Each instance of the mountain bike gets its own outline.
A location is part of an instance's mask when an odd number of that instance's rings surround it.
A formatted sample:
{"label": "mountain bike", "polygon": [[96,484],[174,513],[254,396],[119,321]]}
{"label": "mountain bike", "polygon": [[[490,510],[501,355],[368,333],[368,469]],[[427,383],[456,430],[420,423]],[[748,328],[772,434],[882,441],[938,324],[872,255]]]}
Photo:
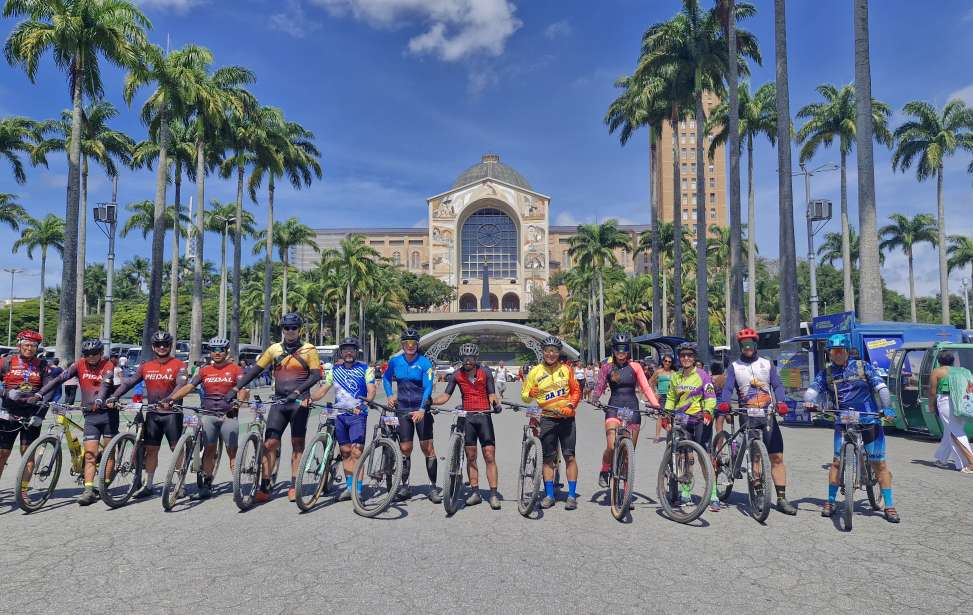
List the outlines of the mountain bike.
{"label": "mountain bike", "polygon": [[434,414],[450,414],[454,415],[454,421],[450,428],[450,434],[446,450],[446,469],[443,480],[443,505],[447,516],[451,516],[458,510],[464,484],[463,471],[466,462],[465,447],[466,421],[467,412],[460,407],[455,408],[434,408],[430,411]]}
{"label": "mountain bike", "polygon": [[614,518],[620,521],[624,519],[631,507],[631,493],[634,485],[635,467],[635,446],[631,432],[627,426],[636,413],[647,416],[652,416],[655,412],[614,406],[595,402],[594,406],[604,411],[614,410],[621,425],[612,429],[614,436],[614,443],[612,461],[609,470],[609,496],[611,511]]}
{"label": "mountain bike", "polygon": [[[670,427],[667,436],[666,446],[658,472],[657,495],[665,513],[671,520],[681,523],[689,523],[697,519],[706,509],[712,489],[714,478],[713,465],[710,456],[702,446],[691,439],[686,427],[697,424],[698,418],[681,412],[659,411],[659,416],[669,419]],[[702,480],[697,480],[697,472],[702,474]],[[697,490],[700,485],[703,489]]]}
{"label": "mountain bike", "polygon": [[[241,405],[251,405],[254,410],[254,420],[250,422],[247,434],[238,447],[233,476],[233,490],[234,500],[240,511],[247,511],[254,507],[256,503],[255,495],[264,477],[263,459],[266,421],[266,409],[259,395],[255,395],[253,401],[242,402]],[[270,477],[271,490],[276,483],[281,454],[279,450]],[[283,399],[275,397],[270,400],[271,406]]]}
{"label": "mountain bike", "polygon": [[[38,438],[25,450],[17,474],[17,486],[27,482],[29,487],[25,490],[20,488],[15,490],[17,504],[24,512],[34,512],[42,507],[53,493],[61,471],[63,454],[61,447],[67,427],[63,427],[60,434],[51,434]],[[40,405],[33,415],[25,417],[11,415],[0,407],[0,419],[18,423],[17,431],[38,425],[43,421],[37,414],[44,405]],[[72,474],[78,474],[79,484],[83,482],[83,453],[76,437],[68,432],[67,437],[72,444]],[[54,404],[46,404],[55,414],[56,425],[63,424],[58,420],[71,408]],[[83,428],[68,419],[70,423],[83,432]],[[75,446],[81,455],[73,454]]]}
{"label": "mountain bike", "polygon": [[515,412],[522,411],[529,419],[528,424],[524,425],[518,477],[518,510],[522,516],[529,517],[533,512],[541,496],[543,457],[541,442],[535,433],[537,428],[531,424],[531,420],[539,420],[541,413],[541,408],[535,405],[527,405],[504,401],[504,405],[512,408]]}
{"label": "mountain bike", "polygon": [[374,517],[384,512],[391,505],[402,479],[403,462],[399,444],[398,424],[400,419],[395,409],[377,402],[363,400],[370,407],[380,411],[379,419],[374,427],[371,440],[356,463],[353,473],[352,500],[355,512],[363,517]]}
{"label": "mountain bike", "polygon": [[144,433],[145,429],[145,413],[158,411],[160,406],[153,404],[130,403],[123,408],[135,413],[127,425],[127,431],[120,431],[106,446],[99,464],[97,479],[100,496],[107,506],[117,508],[125,505],[142,485],[142,471],[144,467],[145,455]]}
{"label": "mountain bike", "polygon": [[[202,460],[204,435],[201,415],[224,417],[225,413],[183,406],[183,410],[193,410],[195,414],[183,413],[183,432],[174,449],[172,458],[167,471],[162,493],[162,503],[164,510],[171,511],[179,499],[185,496],[184,483],[189,472],[196,474],[197,489],[202,487],[205,479]],[[217,448],[213,476],[217,473],[221,460],[223,449],[222,439],[217,437]]]}
{"label": "mountain bike", "polygon": [[316,436],[307,444],[299,463],[295,486],[296,492],[296,502],[299,509],[305,512],[313,508],[321,496],[328,492],[336,476],[336,470],[341,461],[341,456],[335,437],[335,418],[340,411],[331,404],[323,404],[321,408]]}
{"label": "mountain bike", "polygon": [[715,437],[713,445],[713,460],[716,477],[717,494],[720,500],[726,502],[732,490],[735,478],[742,477],[742,472],[746,473],[750,506],[749,513],[758,522],[764,522],[770,513],[773,490],[773,484],[769,454],[763,440],[762,432],[768,432],[772,429],[773,409],[745,407],[734,407],[729,414],[740,417],[740,427],[730,435],[727,431],[722,431]]}

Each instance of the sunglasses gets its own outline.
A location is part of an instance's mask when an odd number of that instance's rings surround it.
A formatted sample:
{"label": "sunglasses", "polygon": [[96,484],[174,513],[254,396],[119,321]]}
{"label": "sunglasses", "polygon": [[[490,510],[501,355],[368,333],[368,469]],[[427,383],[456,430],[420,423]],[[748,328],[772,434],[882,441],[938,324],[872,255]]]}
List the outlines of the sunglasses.
{"label": "sunglasses", "polygon": [[294,326],[286,326],[281,328],[284,331],[296,331],[300,329],[300,327]]}
{"label": "sunglasses", "polygon": [[171,344],[159,343],[153,343],[152,346],[154,348],[171,348]]}
{"label": "sunglasses", "polygon": [[102,351],[90,351],[86,352],[82,352],[83,357],[92,357],[100,355],[104,352]]}
{"label": "sunglasses", "polygon": [[687,353],[685,354],[680,354],[679,357],[681,359],[690,359],[694,360],[696,359],[696,355]]}

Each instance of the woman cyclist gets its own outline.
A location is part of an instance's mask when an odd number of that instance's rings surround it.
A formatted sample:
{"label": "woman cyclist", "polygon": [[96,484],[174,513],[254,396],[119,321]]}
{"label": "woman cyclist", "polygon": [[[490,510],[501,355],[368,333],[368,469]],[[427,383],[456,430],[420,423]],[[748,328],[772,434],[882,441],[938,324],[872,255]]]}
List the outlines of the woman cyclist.
{"label": "woman cyclist", "polygon": [[[650,385],[656,393],[658,399],[664,399],[667,397],[672,377],[674,373],[674,361],[672,355],[666,354],[661,357],[660,365],[653,373],[649,381]],[[662,440],[661,434],[662,428],[661,421],[657,421],[656,426],[655,441],[658,442]]]}

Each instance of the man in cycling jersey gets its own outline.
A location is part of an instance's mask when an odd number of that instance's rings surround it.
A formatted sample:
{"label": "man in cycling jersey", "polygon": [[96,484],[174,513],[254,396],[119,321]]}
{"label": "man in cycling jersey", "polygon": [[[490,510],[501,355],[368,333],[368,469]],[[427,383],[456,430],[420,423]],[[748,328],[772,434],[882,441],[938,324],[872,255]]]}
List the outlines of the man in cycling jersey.
{"label": "man in cycling jersey", "polygon": [[[30,398],[46,384],[49,378],[46,361],[38,356],[39,345],[42,340],[40,334],[32,330],[24,330],[17,334],[17,350],[0,359],[0,381],[3,385],[2,411],[14,417],[33,417],[26,428],[18,421],[0,419],[0,477],[18,434],[20,434],[20,450],[22,455],[31,443],[40,436],[41,425],[47,409],[30,402]],[[27,491],[29,481],[25,481],[19,486],[22,491]]]}
{"label": "man in cycling jersey", "polygon": [[[611,345],[613,354],[612,359],[604,364],[599,371],[598,380],[593,392],[593,401],[599,401],[606,388],[610,388],[611,394],[607,405],[634,410],[634,413],[625,426],[631,434],[633,444],[637,445],[641,422],[641,416],[638,412],[639,404],[636,394],[636,388],[640,389],[648,405],[659,408],[659,401],[655,393],[651,388],[640,364],[630,360],[631,352],[631,339],[628,334],[622,333],[614,336]],[[614,430],[622,426],[616,409],[605,410],[606,447],[603,453],[602,465],[599,475],[599,487],[608,488],[608,477],[615,444]]]}
{"label": "man in cycling jersey", "polygon": [[200,405],[202,409],[216,414],[201,414],[200,419],[203,429],[203,440],[204,446],[202,462],[204,481],[195,497],[201,501],[211,497],[218,442],[222,439],[229,461],[231,473],[234,469],[239,434],[238,403],[249,398],[249,389],[241,389],[232,402],[226,402],[223,397],[238,383],[244,371],[237,364],[229,360],[229,341],[223,338],[212,338],[208,343],[211,362],[197,370],[190,381],[172,393],[164,402],[177,402],[201,386]]}
{"label": "man in cycling jersey", "polygon": [[[860,359],[850,359],[852,345],[849,335],[836,334],[829,337],[826,346],[831,363],[816,374],[814,381],[805,393],[804,400],[807,407],[815,407],[821,393],[836,412],[849,410],[873,414],[883,414],[887,417],[894,417],[895,413],[890,407],[890,393],[883,379],[874,370],[870,364]],[[899,523],[900,519],[893,502],[891,471],[887,468],[884,430],[879,416],[860,416],[860,422],[863,428],[863,440],[866,452],[879,481],[884,505],[884,516],[890,523]],[[832,517],[839,488],[839,456],[842,443],[844,427],[836,419],[833,442],[833,459],[829,475],[828,501],[822,507],[821,516]]]}
{"label": "man in cycling jersey", "polygon": [[132,496],[139,499],[153,495],[154,476],[158,463],[158,455],[164,435],[172,451],[182,433],[183,422],[181,413],[173,411],[172,404],[166,399],[174,390],[185,383],[187,376],[187,367],[184,362],[172,356],[173,336],[166,331],[158,331],[151,337],[151,347],[155,357],[140,364],[135,374],[120,385],[105,402],[109,406],[115,406],[120,398],[139,383],[144,383],[146,403],[157,407],[146,414],[144,431],[146,480],[141,489]]}
{"label": "man in cycling jersey", "polygon": [[487,481],[490,487],[489,503],[493,510],[500,510],[501,504],[497,490],[498,484],[498,470],[496,462],[496,442],[491,410],[498,413],[501,408],[496,396],[495,385],[492,370],[478,363],[479,349],[475,344],[465,343],[460,347],[459,354],[462,361],[462,367],[449,376],[444,393],[433,399],[433,404],[440,405],[447,403],[458,384],[462,397],[463,409],[467,412],[464,440],[468,474],[471,493],[466,500],[466,506],[472,506],[481,503],[482,499],[479,493],[479,476],[477,464],[477,441],[479,441],[486,466]]}
{"label": "man in cycling jersey", "polygon": [[119,415],[116,409],[105,407],[103,400],[107,398],[113,387],[114,377],[114,368],[112,362],[104,357],[104,346],[100,339],[87,339],[81,343],[82,359],[75,362],[57,377],[46,384],[33,396],[32,401],[39,403],[51,399],[62,384],[70,378],[77,378],[81,395],[81,407],[84,418],[84,458],[83,475],[84,491],[77,501],[80,506],[87,506],[97,501],[99,497],[95,490],[96,459],[100,446],[107,446],[110,441],[119,431]]}
{"label": "man in cycling jersey", "polygon": [[[399,444],[403,459],[403,475],[398,497],[404,500],[412,496],[408,481],[410,471],[414,437],[418,435],[420,448],[425,458],[425,464],[431,487],[428,498],[434,504],[442,503],[442,495],[437,484],[438,464],[433,438],[433,415],[427,411],[433,389],[434,369],[430,360],[419,352],[419,332],[412,328],[406,328],[400,336],[402,354],[391,357],[383,376],[383,386],[390,406],[397,409],[399,416]],[[393,382],[396,388],[393,394]]]}
{"label": "man in cycling jersey", "polygon": [[367,420],[367,406],[362,400],[372,401],[377,391],[373,369],[357,359],[360,349],[357,338],[344,338],[338,349],[342,361],[334,364],[325,376],[325,381],[311,390],[311,401],[321,400],[333,388],[335,389],[334,406],[342,411],[335,419],[335,435],[339,446],[346,483],[346,488],[339,497],[340,501],[350,500],[355,465],[361,454],[364,446]]}
{"label": "man in cycling jersey", "polygon": [[569,491],[565,504],[565,510],[577,509],[577,480],[579,469],[575,455],[576,437],[575,413],[581,398],[581,392],[572,367],[560,358],[562,343],[558,337],[550,336],[542,340],[543,361],[530,370],[524,380],[521,395],[522,401],[527,402],[533,399],[542,410],[539,426],[544,462],[545,497],[541,504],[543,508],[551,508],[555,503],[554,479],[555,475],[555,461],[559,445],[566,465]]}
{"label": "man in cycling jersey", "polygon": [[[750,328],[744,328],[735,336],[740,346],[740,358],[731,364],[722,389],[716,428],[721,431],[723,417],[731,410],[730,402],[735,397],[742,410],[758,410],[767,417],[752,419],[755,426],[759,426],[771,463],[771,471],[777,496],[777,510],[788,515],[797,515],[797,509],[786,498],[786,468],[784,464],[784,445],[776,414],[785,416],[789,409],[785,401],[785,392],[776,367],[767,359],[759,356],[757,351],[758,333]],[[748,416],[741,416],[741,421],[752,421]],[[769,420],[769,431],[763,428]]]}
{"label": "man in cycling jersey", "polygon": [[[677,347],[677,354],[680,369],[672,375],[669,391],[665,403],[665,410],[680,414],[686,414],[689,418],[686,428],[692,440],[701,445],[708,452],[711,447],[713,413],[717,406],[715,388],[709,375],[704,369],[696,367],[697,360],[697,344],[690,342],[684,342]],[[717,512],[721,509],[714,480],[711,495],[710,511]],[[684,502],[689,500],[689,492],[683,491],[681,495]]]}
{"label": "man in cycling jersey", "polygon": [[265,476],[255,496],[257,502],[264,503],[270,501],[270,478],[280,447],[280,440],[285,429],[290,425],[292,448],[291,471],[291,486],[288,491],[288,499],[293,502],[296,498],[295,484],[297,469],[304,447],[309,409],[307,403],[307,393],[321,378],[320,359],[315,346],[301,339],[302,317],[295,313],[288,313],[281,318],[282,341],[271,345],[241,377],[236,386],[224,395],[224,401],[229,403],[234,400],[238,392],[266,369],[272,368],[277,401],[273,403],[268,414],[262,463]]}

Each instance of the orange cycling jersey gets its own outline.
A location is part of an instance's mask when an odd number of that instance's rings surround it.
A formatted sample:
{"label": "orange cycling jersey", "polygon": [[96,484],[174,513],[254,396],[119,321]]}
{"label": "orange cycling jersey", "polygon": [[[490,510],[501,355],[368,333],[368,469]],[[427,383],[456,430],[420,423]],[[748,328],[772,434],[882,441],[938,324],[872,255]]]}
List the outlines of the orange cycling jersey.
{"label": "orange cycling jersey", "polygon": [[522,399],[525,403],[530,400],[532,390],[536,393],[533,398],[542,410],[542,417],[561,418],[573,417],[581,398],[581,390],[571,367],[562,363],[552,369],[543,364],[538,365],[531,369],[524,381],[521,393]]}

